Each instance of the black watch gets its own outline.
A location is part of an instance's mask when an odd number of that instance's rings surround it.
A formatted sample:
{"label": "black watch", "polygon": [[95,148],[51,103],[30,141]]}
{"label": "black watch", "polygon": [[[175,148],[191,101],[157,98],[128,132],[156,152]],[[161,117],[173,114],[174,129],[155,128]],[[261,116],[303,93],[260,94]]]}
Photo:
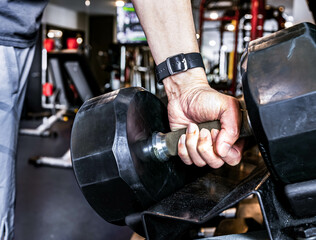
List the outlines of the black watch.
{"label": "black watch", "polygon": [[168,58],[163,62],[156,66],[156,73],[157,79],[159,84],[162,84],[162,80],[169,76],[174,75],[178,73],[184,72],[190,69],[198,67],[203,67],[205,70],[202,58],[200,53],[192,53],[184,54],[182,53]]}

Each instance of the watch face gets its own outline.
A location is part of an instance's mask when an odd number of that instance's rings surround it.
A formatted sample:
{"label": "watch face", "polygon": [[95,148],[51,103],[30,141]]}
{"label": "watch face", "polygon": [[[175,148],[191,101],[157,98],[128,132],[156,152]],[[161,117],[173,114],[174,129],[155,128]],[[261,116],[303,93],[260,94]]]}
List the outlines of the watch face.
{"label": "watch face", "polygon": [[139,20],[136,14],[134,7],[131,3],[125,3],[125,5],[121,7],[117,7],[117,41],[122,44],[139,44],[143,43],[146,44],[147,40],[144,32],[142,28]]}

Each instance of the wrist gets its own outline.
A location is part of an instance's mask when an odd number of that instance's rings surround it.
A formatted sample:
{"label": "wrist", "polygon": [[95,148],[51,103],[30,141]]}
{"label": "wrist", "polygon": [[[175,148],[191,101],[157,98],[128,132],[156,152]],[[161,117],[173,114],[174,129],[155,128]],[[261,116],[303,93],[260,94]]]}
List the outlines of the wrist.
{"label": "wrist", "polygon": [[180,96],[184,96],[191,92],[195,89],[201,89],[199,88],[207,89],[211,89],[206,78],[205,70],[201,67],[197,67],[199,68],[194,68],[168,77],[163,80],[164,87],[169,100],[171,100]]}
{"label": "wrist", "polygon": [[186,71],[193,68],[198,68],[200,67],[204,68],[204,65],[202,57],[200,53],[198,52],[192,52],[186,54],[182,53],[168,57],[165,61],[156,66],[156,76],[159,84],[162,84],[162,81],[166,78]]}

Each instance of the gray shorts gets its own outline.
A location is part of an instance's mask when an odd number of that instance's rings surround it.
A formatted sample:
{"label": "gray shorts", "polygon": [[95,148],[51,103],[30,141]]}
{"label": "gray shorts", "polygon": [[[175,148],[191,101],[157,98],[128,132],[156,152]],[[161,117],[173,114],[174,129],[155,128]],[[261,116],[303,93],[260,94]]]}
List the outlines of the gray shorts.
{"label": "gray shorts", "polygon": [[14,236],[14,214],[15,192],[15,168],[17,145],[18,128],[26,90],[26,82],[33,59],[35,47],[25,49],[4,46],[0,46],[0,170],[0,240],[11,240]]}

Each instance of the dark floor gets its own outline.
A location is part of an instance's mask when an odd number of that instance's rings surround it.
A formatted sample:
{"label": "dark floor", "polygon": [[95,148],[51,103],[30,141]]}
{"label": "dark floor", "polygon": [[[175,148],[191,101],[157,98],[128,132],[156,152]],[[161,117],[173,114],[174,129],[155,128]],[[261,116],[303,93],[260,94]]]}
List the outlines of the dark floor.
{"label": "dark floor", "polygon": [[[63,155],[69,147],[70,133],[71,129],[70,122],[57,122],[51,129],[59,133],[57,138],[50,137],[46,138],[30,136],[20,136],[18,146],[17,177],[16,228],[16,240],[46,240],[50,239],[63,240],[123,240],[130,239],[132,232],[128,227],[120,227],[108,223],[95,213],[86,201],[81,193],[71,169],[65,169],[49,167],[35,167],[28,163],[28,158],[40,155],[56,157]],[[40,122],[32,121],[22,121],[21,126],[35,126]]]}

